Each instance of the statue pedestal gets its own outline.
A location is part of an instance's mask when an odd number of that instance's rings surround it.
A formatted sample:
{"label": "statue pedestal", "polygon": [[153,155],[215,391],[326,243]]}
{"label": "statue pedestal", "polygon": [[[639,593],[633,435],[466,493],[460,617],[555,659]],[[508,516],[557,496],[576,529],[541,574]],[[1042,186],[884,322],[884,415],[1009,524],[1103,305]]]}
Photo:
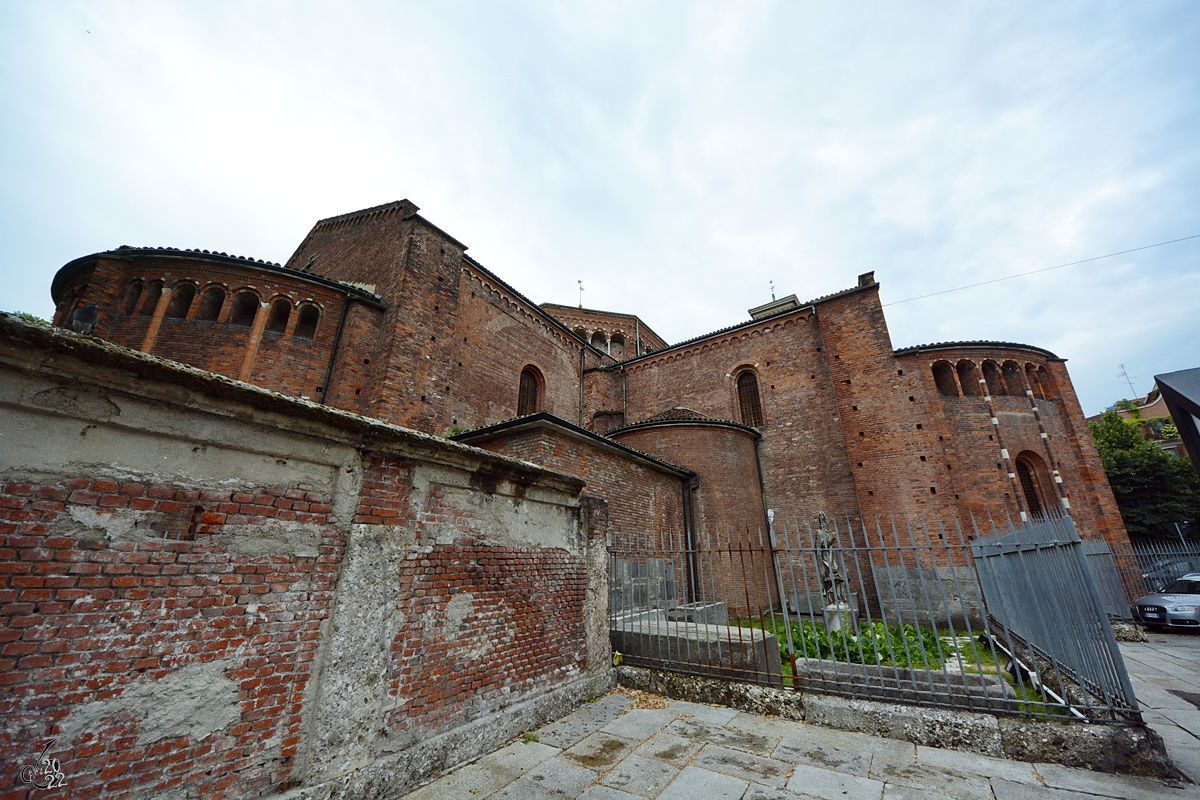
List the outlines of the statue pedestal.
{"label": "statue pedestal", "polygon": [[853,627],[855,619],[851,612],[851,605],[844,603],[826,605],[823,614],[826,631],[831,632],[836,632],[842,630],[844,620],[848,620]]}

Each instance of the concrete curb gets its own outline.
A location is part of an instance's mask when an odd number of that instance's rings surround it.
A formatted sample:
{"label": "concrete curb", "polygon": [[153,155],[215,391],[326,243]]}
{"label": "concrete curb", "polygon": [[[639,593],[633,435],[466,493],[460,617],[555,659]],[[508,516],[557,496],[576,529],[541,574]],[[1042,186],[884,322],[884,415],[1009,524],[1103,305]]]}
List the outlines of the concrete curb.
{"label": "concrete curb", "polygon": [[1157,778],[1178,778],[1180,774],[1169,760],[1162,738],[1148,726],[1124,723],[1104,724],[1069,723],[930,708],[775,689],[769,687],[627,666],[617,667],[617,681],[621,685],[681,700],[724,705],[752,713],[770,715],[827,727],[891,738],[923,746],[956,750],[1019,761],[1053,763],[1105,772]]}

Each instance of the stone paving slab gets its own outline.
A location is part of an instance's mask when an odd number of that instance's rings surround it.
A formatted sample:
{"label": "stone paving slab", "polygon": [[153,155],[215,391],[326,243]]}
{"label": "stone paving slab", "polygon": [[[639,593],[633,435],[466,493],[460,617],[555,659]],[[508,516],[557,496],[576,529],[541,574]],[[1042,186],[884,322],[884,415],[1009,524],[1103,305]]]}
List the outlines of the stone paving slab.
{"label": "stone paving slab", "polygon": [[673,709],[631,709],[599,730],[603,732],[632,739],[646,739],[657,733],[676,719],[679,714]]}
{"label": "stone paving slab", "polygon": [[416,800],[472,800],[479,797],[487,797],[520,777],[543,762],[556,756],[560,751],[556,748],[535,742],[525,743],[518,742],[509,745],[458,770],[434,784],[419,789],[407,796]]}
{"label": "stone paving slab", "polygon": [[1092,794],[1051,788],[1001,780],[992,780],[992,789],[997,800],[1096,800],[1096,795]]}
{"label": "stone paving slab", "polygon": [[771,756],[778,760],[825,769],[829,769],[848,774],[868,777],[872,758],[871,752],[856,748],[830,746],[804,739],[792,738],[784,738]]}
{"label": "stone paving slab", "polygon": [[606,772],[631,753],[638,744],[637,741],[597,731],[585,738],[562,754],[562,758],[571,761],[580,766],[598,773]]}
{"label": "stone paving slab", "polygon": [[1200,736],[1200,710],[1193,707],[1189,709],[1181,709],[1169,708],[1160,710],[1161,714],[1181,728],[1195,736]]}
{"label": "stone paving slab", "polygon": [[1131,777],[1070,768],[1055,764],[1037,763],[1034,767],[1042,777],[1047,787],[1086,792],[1104,797],[1118,797],[1124,800],[1164,800],[1168,798],[1200,798],[1200,787],[1194,785],[1176,788],[1159,781],[1151,781]]}
{"label": "stone paving slab", "polygon": [[680,716],[690,716],[702,721],[721,726],[727,725],[742,712],[728,707],[707,705],[683,701],[669,700],[669,707]]}
{"label": "stone paving slab", "polygon": [[595,702],[585,704],[567,716],[543,727],[534,732],[539,742],[566,749],[621,717],[631,704],[629,698],[619,693],[611,693]]}
{"label": "stone paving slab", "polygon": [[919,763],[914,759],[896,759],[877,755],[872,760],[868,777],[886,783],[889,789],[896,789],[886,796],[905,797],[930,796],[952,790],[955,800],[993,800],[989,779],[975,771],[933,766]]}
{"label": "stone paving slab", "polygon": [[668,731],[663,731],[650,739],[637,748],[636,753],[642,756],[662,761],[679,769],[685,767],[696,753],[705,746],[704,742],[697,741],[677,735]]}
{"label": "stone paving slab", "polygon": [[883,797],[884,782],[876,780],[798,764],[786,786],[788,790],[806,794],[821,800],[879,800]]}
{"label": "stone paving slab", "polygon": [[764,756],[770,756],[779,741],[774,737],[768,737],[745,731],[721,727],[694,719],[678,719],[668,726],[667,731],[688,738]]}
{"label": "stone paving slab", "polygon": [[1040,785],[1040,781],[1031,763],[1013,761],[959,751],[917,746],[917,760],[920,764],[935,768],[960,771],[969,774],[973,772],[984,777],[1034,785]]}
{"label": "stone paving slab", "polygon": [[496,794],[488,795],[489,800],[563,800],[565,795],[533,781],[523,778],[510,784]]}
{"label": "stone paving slab", "polygon": [[602,785],[597,785],[590,788],[579,796],[578,800],[642,800],[639,796],[635,795],[613,788]]}
{"label": "stone paving slab", "polygon": [[779,789],[755,784],[751,784],[742,800],[813,800],[813,796],[809,795],[792,792],[785,789]]}
{"label": "stone paving slab", "polygon": [[573,799],[581,794],[598,780],[600,773],[582,766],[572,759],[566,753],[540,764],[524,776],[524,781],[533,783],[544,789]]}
{"label": "stone paving slab", "polygon": [[652,758],[646,758],[635,753],[624,759],[600,781],[603,785],[646,798],[653,798],[680,773],[680,769]]}
{"label": "stone paving slab", "polygon": [[741,800],[749,785],[749,782],[689,765],[659,796],[657,800],[732,800]]}
{"label": "stone paving slab", "polygon": [[765,758],[715,745],[707,745],[693,760],[693,765],[768,786],[782,788],[792,772],[792,765],[786,762]]}

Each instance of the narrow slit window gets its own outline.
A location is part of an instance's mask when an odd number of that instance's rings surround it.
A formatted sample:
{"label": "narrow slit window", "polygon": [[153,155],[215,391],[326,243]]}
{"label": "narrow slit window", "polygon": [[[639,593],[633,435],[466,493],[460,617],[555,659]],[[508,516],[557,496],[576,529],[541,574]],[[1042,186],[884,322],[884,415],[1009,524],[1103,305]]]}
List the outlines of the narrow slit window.
{"label": "narrow slit window", "polygon": [[754,373],[747,371],[740,374],[737,379],[737,390],[742,423],[750,427],[763,427],[763,419],[757,378]]}

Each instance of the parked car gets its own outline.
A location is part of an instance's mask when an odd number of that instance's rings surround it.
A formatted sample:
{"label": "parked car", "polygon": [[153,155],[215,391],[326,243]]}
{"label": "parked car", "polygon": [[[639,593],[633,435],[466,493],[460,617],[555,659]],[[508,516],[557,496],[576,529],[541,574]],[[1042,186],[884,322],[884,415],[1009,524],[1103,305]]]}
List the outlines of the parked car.
{"label": "parked car", "polygon": [[1189,574],[1200,571],[1200,559],[1196,558],[1179,557],[1163,559],[1153,563],[1143,571],[1142,575],[1147,587],[1154,591],[1161,591],[1169,584]]}
{"label": "parked car", "polygon": [[1134,619],[1155,630],[1165,627],[1200,627],[1200,573],[1189,573],[1174,581],[1161,590],[1139,598],[1131,606]]}

